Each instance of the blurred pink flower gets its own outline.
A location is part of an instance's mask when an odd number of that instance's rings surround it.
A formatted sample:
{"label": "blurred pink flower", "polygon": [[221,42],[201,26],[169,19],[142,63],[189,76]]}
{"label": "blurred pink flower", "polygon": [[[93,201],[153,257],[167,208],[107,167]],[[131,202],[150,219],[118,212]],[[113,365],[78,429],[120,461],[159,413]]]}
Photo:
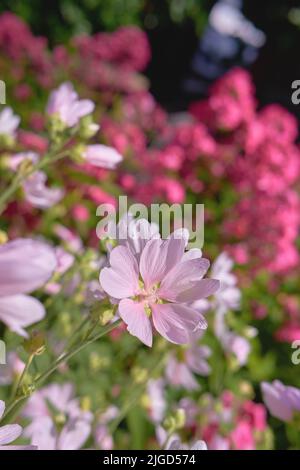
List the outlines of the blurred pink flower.
{"label": "blurred pink flower", "polygon": [[207,446],[205,442],[201,440],[196,441],[190,446],[181,442],[178,438],[172,439],[172,437],[171,437],[168,444],[166,448],[166,450],[207,450]]}
{"label": "blurred pink flower", "polygon": [[6,364],[1,364],[0,371],[0,385],[7,385],[12,383],[22,372],[24,370],[25,364],[18,356],[15,352],[9,352],[7,355],[7,359]]}
{"label": "blurred pink flower", "polygon": [[91,426],[92,414],[81,410],[78,400],[74,398],[74,392],[72,384],[67,383],[62,385],[58,384],[52,384],[34,393],[30,398],[24,409],[23,415],[32,420],[25,430],[25,436],[31,438],[32,445],[37,445],[40,450],[77,450],[83,446],[91,432]]}
{"label": "blurred pink flower", "polygon": [[51,247],[42,242],[29,239],[19,239],[0,245],[0,320],[4,322],[11,330],[23,336],[28,336],[24,328],[42,319],[45,314],[44,306],[36,299],[28,295],[24,295],[42,286],[52,275],[56,267],[56,257]]}
{"label": "blurred pink flower", "polygon": [[91,100],[79,100],[78,94],[76,93],[72,84],[68,82],[62,84],[55,90],[50,95],[46,110],[49,115],[57,115],[61,120],[67,127],[72,127],[76,125],[82,117],[87,115],[93,112],[95,105]]}
{"label": "blurred pink flower", "polygon": [[[22,427],[17,424],[8,424],[0,427],[0,451],[5,450],[36,450],[37,448],[36,446],[26,445],[7,445],[16,440],[21,435],[22,431]],[[0,421],[2,417],[5,410],[5,403],[0,399]]]}
{"label": "blurred pink flower", "polygon": [[2,135],[6,135],[12,137],[14,137],[20,122],[20,120],[19,116],[14,115],[13,110],[9,107],[5,107],[0,113],[0,136]]}
{"label": "blurred pink flower", "polygon": [[177,344],[188,343],[190,339],[189,334],[198,329],[206,328],[206,323],[203,316],[187,304],[212,294],[219,288],[219,281],[212,279],[202,279],[209,266],[208,260],[202,258],[194,250],[185,253],[186,240],[182,237],[176,239],[173,233],[168,240],[152,239],[147,242],[141,254],[139,264],[134,253],[125,246],[119,246],[113,249],[110,254],[110,268],[104,267],[100,273],[100,283],[108,295],[118,300],[119,304],[118,310],[121,317],[126,324],[129,333],[137,337],[148,346],[152,346],[152,325],[166,339]]}
{"label": "blurred pink flower", "polygon": [[24,161],[28,161],[34,164],[39,160],[39,156],[37,153],[30,151],[26,151],[28,152],[22,152],[11,155],[11,156],[8,163],[11,170],[16,171],[21,163]]}
{"label": "blurred pink flower", "polygon": [[86,161],[91,164],[102,168],[113,169],[123,160],[123,158],[120,153],[115,150],[114,148],[110,147],[100,144],[95,144],[87,146],[83,156]]}
{"label": "blurred pink flower", "polygon": [[234,449],[239,450],[255,450],[255,442],[253,437],[252,428],[250,424],[246,421],[240,420],[235,428],[230,435]]}
{"label": "blurred pink flower", "polygon": [[37,171],[27,178],[23,184],[24,191],[26,200],[35,207],[42,209],[46,209],[56,204],[63,198],[64,194],[64,190],[61,188],[47,188],[46,184],[47,177],[45,173],[41,171]]}
{"label": "blurred pink flower", "polygon": [[211,352],[210,348],[206,346],[199,346],[195,344],[186,346],[188,347],[178,353],[179,358],[171,354],[168,360],[166,368],[166,375],[168,382],[174,386],[181,386],[188,390],[195,390],[200,388],[199,383],[194,379],[193,373],[205,376],[209,375],[210,371],[210,367],[206,360],[210,356]]}
{"label": "blurred pink flower", "polygon": [[290,386],[286,386],[278,380],[276,380],[271,383],[262,382],[261,387],[262,392],[264,401],[270,413],[277,418],[283,421],[292,421],[294,412],[300,412],[300,389]]}
{"label": "blurred pink flower", "polygon": [[164,417],[167,405],[166,400],[164,393],[165,389],[165,383],[164,379],[161,378],[157,379],[150,379],[147,384],[147,394],[149,399],[148,410],[151,420],[155,423],[161,423]]}

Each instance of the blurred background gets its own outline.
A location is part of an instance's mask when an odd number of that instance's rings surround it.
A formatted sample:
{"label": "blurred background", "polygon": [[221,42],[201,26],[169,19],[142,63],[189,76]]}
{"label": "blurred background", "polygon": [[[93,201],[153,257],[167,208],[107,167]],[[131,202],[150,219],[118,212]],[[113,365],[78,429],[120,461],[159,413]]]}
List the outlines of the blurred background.
{"label": "blurred background", "polygon": [[[64,42],[74,35],[102,31],[112,31],[122,25],[135,24],[141,27],[148,35],[152,51],[152,59],[146,71],[151,83],[151,91],[160,103],[169,111],[181,111],[192,99],[203,96],[210,82],[222,74],[233,65],[239,64],[251,69],[257,89],[257,96],[261,105],[273,102],[278,102],[300,117],[300,109],[291,103],[291,83],[300,76],[298,55],[300,42],[300,8],[298,0],[223,0],[217,1],[207,0],[65,0],[48,2],[45,10],[45,2],[41,0],[33,0],[26,2],[19,0],[1,0],[0,12],[10,10],[23,18],[31,27],[35,34],[46,36],[51,46]],[[220,5],[224,7],[225,3],[241,13],[244,26],[242,30],[250,33],[241,39],[241,34],[227,34],[230,40],[224,41],[224,31],[228,33],[236,28],[237,17],[232,18],[228,12],[220,13]],[[212,62],[208,68],[207,60]],[[216,4],[219,10],[216,15]],[[218,29],[223,31],[221,35]]]}

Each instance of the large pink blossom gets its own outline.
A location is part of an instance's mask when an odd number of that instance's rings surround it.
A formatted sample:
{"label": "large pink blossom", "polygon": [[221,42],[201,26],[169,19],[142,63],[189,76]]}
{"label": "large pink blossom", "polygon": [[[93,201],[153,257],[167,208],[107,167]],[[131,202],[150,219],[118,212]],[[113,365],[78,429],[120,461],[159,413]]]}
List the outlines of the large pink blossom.
{"label": "large pink blossom", "polygon": [[103,268],[100,274],[100,283],[109,296],[119,301],[118,310],[121,317],[126,324],[129,332],[147,345],[152,347],[152,326],[166,339],[177,344],[188,343],[192,332],[197,329],[206,328],[206,322],[203,316],[187,304],[215,293],[219,287],[219,281],[212,279],[202,279],[209,266],[209,261],[202,258],[200,250],[193,250],[185,252],[186,241],[183,237],[177,238],[174,232],[168,240],[152,239],[147,242],[138,261],[134,253],[128,248],[124,246],[118,246],[111,251],[109,261],[111,266]]}
{"label": "large pink blossom", "polygon": [[42,242],[29,239],[17,239],[0,246],[0,320],[4,322],[11,330],[23,336],[27,336],[24,328],[42,319],[45,314],[45,310],[42,304],[36,299],[26,294],[35,290],[43,285],[50,278],[56,267],[56,259],[53,249],[46,244]]}

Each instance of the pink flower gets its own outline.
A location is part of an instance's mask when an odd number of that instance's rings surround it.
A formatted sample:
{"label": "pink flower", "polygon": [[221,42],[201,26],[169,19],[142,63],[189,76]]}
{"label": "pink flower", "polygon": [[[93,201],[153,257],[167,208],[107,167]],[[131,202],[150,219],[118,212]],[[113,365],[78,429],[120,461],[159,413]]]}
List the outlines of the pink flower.
{"label": "pink flower", "polygon": [[47,106],[47,110],[46,110],[49,115],[58,115],[62,122],[68,127],[72,127],[76,125],[82,117],[87,115],[93,112],[95,105],[91,100],[79,100],[78,96],[74,89],[72,83],[66,82],[59,86],[59,88],[53,91],[50,96]]}
{"label": "pink flower", "polygon": [[233,430],[231,434],[231,438],[233,445],[236,450],[254,450],[255,448],[255,442],[253,437],[251,425],[246,421],[241,420],[237,425],[235,429]]}
{"label": "pink flower", "polygon": [[32,444],[37,445],[40,450],[76,450],[82,447],[90,434],[91,430],[91,421],[92,417],[91,413],[82,411],[79,405],[78,400],[73,397],[74,392],[71,384],[68,383],[63,385],[56,384],[52,384],[34,393],[30,398],[23,412],[24,416],[33,420],[25,430],[25,435],[31,438]]}
{"label": "pink flower", "polygon": [[185,350],[179,352],[179,359],[173,355],[170,356],[166,367],[166,376],[170,384],[174,386],[181,386],[188,390],[195,390],[199,388],[199,383],[194,379],[193,373],[205,376],[209,375],[210,369],[206,359],[210,356],[211,352],[207,346],[198,346],[193,344]]}
{"label": "pink flower", "polygon": [[171,438],[166,448],[168,450],[207,450],[207,446],[205,442],[201,440],[195,441],[191,446],[191,447],[183,443],[178,439],[173,439]]}
{"label": "pink flower", "polygon": [[82,241],[76,234],[66,227],[62,226],[64,225],[57,224],[54,227],[54,231],[56,235],[57,236],[66,243],[67,247],[72,251],[74,252],[78,252],[82,251],[82,247],[83,247]]}
{"label": "pink flower", "polygon": [[33,164],[37,162],[39,158],[38,154],[34,152],[29,151],[27,152],[23,152],[12,155],[9,160],[9,166],[11,170],[16,171],[21,163],[26,160],[32,163]]}
{"label": "pink flower", "polygon": [[0,113],[0,135],[5,135],[9,136],[14,137],[20,122],[20,117],[13,114],[13,110],[9,107],[5,107]]}
{"label": "pink flower", "polygon": [[212,279],[202,279],[209,266],[208,260],[200,258],[196,250],[185,252],[186,243],[184,238],[175,238],[176,232],[167,240],[153,239],[147,242],[142,252],[138,263],[137,258],[131,250],[124,246],[119,246],[113,249],[110,254],[110,268],[104,267],[100,273],[100,283],[107,294],[119,301],[118,312],[127,326],[127,330],[134,336],[138,337],[145,345],[152,346],[152,326],[167,340],[177,344],[189,343],[190,335],[194,330],[207,328],[204,317],[187,304],[212,294],[219,288],[219,281]]}
{"label": "pink flower", "polygon": [[223,251],[217,258],[212,265],[211,274],[214,278],[220,280],[220,289],[216,292],[215,297],[217,310],[219,314],[226,312],[229,310],[236,310],[239,308],[241,296],[241,293],[237,286],[237,277],[232,273],[233,267],[233,261],[227,253]]}
{"label": "pink flower", "polygon": [[[22,431],[22,427],[17,424],[11,424],[0,427],[0,451],[5,450],[36,450],[37,448],[36,446],[24,445],[26,446],[18,445],[7,445],[14,441],[21,435]],[[0,399],[0,421],[2,417],[5,410],[5,403]]]}
{"label": "pink flower", "polygon": [[0,374],[0,385],[6,385],[10,384],[21,374],[24,369],[25,365],[23,361],[21,361],[15,352],[10,352],[7,356],[7,363],[2,365],[1,363]]}
{"label": "pink flower", "polygon": [[112,405],[107,408],[107,409],[99,418],[94,432],[94,436],[95,442],[98,448],[102,450],[113,450],[113,438],[110,433],[108,423],[118,416],[119,412],[118,408]]}
{"label": "pink flower", "polygon": [[155,423],[159,423],[163,420],[167,406],[166,401],[164,394],[165,387],[165,383],[163,379],[159,378],[160,379],[150,379],[147,384],[147,392],[149,400],[149,404],[148,409],[150,416],[151,420]]}
{"label": "pink flower", "polygon": [[293,417],[294,412],[300,412],[300,390],[294,387],[289,386],[285,386],[281,381],[276,380],[271,383],[262,382],[261,387],[262,392],[264,401],[270,413],[277,418],[283,421],[291,421]]}
{"label": "pink flower", "polygon": [[91,164],[102,168],[113,169],[124,159],[114,148],[99,144],[94,144],[96,145],[91,145],[87,146],[83,156],[86,161]]}
{"label": "pink flower", "polygon": [[25,193],[25,199],[31,204],[35,207],[42,209],[46,209],[53,206],[61,200],[64,195],[64,190],[60,188],[47,188],[45,184],[47,177],[45,173],[41,171],[37,171],[25,180],[23,184],[23,188]]}
{"label": "pink flower", "polygon": [[56,258],[52,249],[44,243],[29,239],[18,239],[0,246],[0,320],[4,322],[11,330],[23,336],[28,336],[24,328],[42,319],[45,314],[44,306],[36,299],[28,295],[24,295],[40,287],[50,278],[56,267]]}

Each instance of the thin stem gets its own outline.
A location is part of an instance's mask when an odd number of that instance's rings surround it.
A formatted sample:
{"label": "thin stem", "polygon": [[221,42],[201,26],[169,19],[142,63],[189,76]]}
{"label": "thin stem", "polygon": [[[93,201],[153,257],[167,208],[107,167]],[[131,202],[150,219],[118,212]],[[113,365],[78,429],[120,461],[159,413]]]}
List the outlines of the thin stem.
{"label": "thin stem", "polygon": [[[87,346],[91,344],[99,339],[117,327],[122,323],[121,318],[113,323],[108,325],[100,332],[91,338],[78,345],[58,358],[47,370],[34,380],[32,385],[34,389],[41,385],[62,363],[67,361]],[[19,404],[23,399],[24,403],[30,396],[22,396],[15,399],[10,405],[7,409],[1,421],[6,423],[9,422],[9,417],[14,414],[16,408],[19,408]]]}
{"label": "thin stem", "polygon": [[55,371],[61,363],[68,361],[71,358],[87,346],[91,344],[95,341],[99,339],[114,329],[119,326],[122,321],[123,320],[119,320],[107,326],[99,333],[93,337],[85,341],[64,354],[56,360],[52,366],[35,380],[34,383],[35,386],[39,385]]}
{"label": "thin stem", "polygon": [[117,417],[112,421],[109,428],[112,435],[126,416],[130,410],[136,403],[142,394],[149,381],[163,366],[167,358],[167,354],[165,354],[160,361],[156,362],[154,368],[151,370],[147,380],[135,388],[136,393],[129,393],[128,395],[132,399],[126,400]]}
{"label": "thin stem", "polygon": [[65,150],[57,153],[57,154],[50,152],[27,172],[23,175],[18,173],[13,179],[11,183],[6,190],[1,193],[0,197],[0,216],[5,209],[7,202],[13,195],[24,181],[35,172],[42,169],[51,164],[65,157],[69,152],[69,150]]}
{"label": "thin stem", "polygon": [[16,388],[15,396],[18,396],[19,393],[25,377],[29,369],[31,364],[34,357],[34,354],[31,354],[29,357],[27,362],[21,374],[17,385]]}
{"label": "thin stem", "polygon": [[79,324],[75,329],[66,343],[64,349],[64,350],[68,349],[67,350],[73,346],[73,343],[76,338],[78,334],[82,329],[88,322],[90,320],[89,316],[86,316]]}

